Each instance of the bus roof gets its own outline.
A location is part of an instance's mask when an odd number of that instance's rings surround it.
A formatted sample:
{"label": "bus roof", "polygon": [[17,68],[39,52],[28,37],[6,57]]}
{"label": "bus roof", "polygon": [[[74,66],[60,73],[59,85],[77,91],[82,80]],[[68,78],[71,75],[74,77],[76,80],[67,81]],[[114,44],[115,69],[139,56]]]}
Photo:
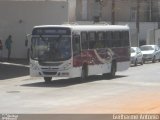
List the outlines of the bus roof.
{"label": "bus roof", "polygon": [[73,25],[67,24],[69,25],[43,25],[33,27],[35,28],[52,28],[56,27],[65,28],[70,28],[71,30],[80,31],[90,31],[95,30],[93,31],[98,30],[96,31],[105,30],[129,30],[129,29],[128,25],[96,25],[98,24],[94,25]]}

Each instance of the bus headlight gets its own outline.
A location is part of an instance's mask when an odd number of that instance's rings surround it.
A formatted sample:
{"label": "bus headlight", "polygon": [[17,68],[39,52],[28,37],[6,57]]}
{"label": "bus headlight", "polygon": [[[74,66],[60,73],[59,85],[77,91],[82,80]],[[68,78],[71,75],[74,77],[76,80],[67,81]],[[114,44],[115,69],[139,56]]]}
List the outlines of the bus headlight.
{"label": "bus headlight", "polygon": [[70,67],[69,65],[67,66],[68,65],[64,66],[63,65],[63,70],[67,70],[71,68]]}
{"label": "bus headlight", "polygon": [[71,65],[72,64],[68,63],[63,66],[63,70],[67,70],[71,68]]}
{"label": "bus headlight", "polygon": [[35,70],[39,70],[39,67],[35,64],[31,64],[31,69]]}

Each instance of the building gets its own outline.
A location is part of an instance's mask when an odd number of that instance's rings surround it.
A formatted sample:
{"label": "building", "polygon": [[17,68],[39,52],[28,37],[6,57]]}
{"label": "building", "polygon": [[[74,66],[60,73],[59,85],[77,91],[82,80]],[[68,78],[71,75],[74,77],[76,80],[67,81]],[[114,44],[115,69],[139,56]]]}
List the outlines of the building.
{"label": "building", "polygon": [[[139,36],[140,44],[144,44],[149,43],[146,39],[147,35],[149,32],[159,28],[160,24],[159,25],[160,17],[160,0],[0,0],[0,40],[2,38],[3,46],[8,35],[12,35],[13,39],[12,50],[11,58],[27,58],[27,47],[25,47],[25,40],[27,34],[31,34],[33,26],[39,25],[50,24],[62,24],[65,22],[77,22],[84,24],[93,24],[93,21],[104,21],[111,24],[114,20],[115,24],[128,24],[131,29],[131,42],[132,46],[138,46],[138,41],[136,36],[138,36],[137,31],[137,17],[138,15],[137,8],[139,8]],[[5,47],[3,47],[3,57],[7,57],[7,51]]]}
{"label": "building", "polygon": [[[66,1],[68,0],[1,0],[0,3],[0,39],[2,39],[3,45],[3,57],[7,57],[7,51],[5,47],[5,41],[9,35],[13,35],[12,36],[13,41],[12,48],[11,58],[26,58],[27,56],[27,47],[25,47],[25,42],[26,36],[27,34],[31,34],[33,26],[39,25],[50,24],[62,24],[65,22],[71,21],[75,21],[75,14],[73,9],[75,9],[75,2],[72,0]],[[70,3],[69,5],[68,7],[68,3]]]}
{"label": "building", "polygon": [[[139,18],[140,22],[155,22],[159,21],[160,17],[159,19],[160,12],[159,14],[159,6],[160,0],[77,0],[76,6],[76,20],[79,21],[85,20],[90,21],[94,19],[95,17],[99,17],[101,21],[111,21],[112,13],[112,5],[113,1],[114,1],[114,9],[113,7],[115,14],[115,21],[120,22],[132,22],[136,21],[137,9],[137,3],[139,3]],[[140,2],[137,2],[138,1]]]}
{"label": "building", "polygon": [[[76,6],[77,4],[76,11],[76,20],[79,21],[97,21],[97,20],[101,21],[105,21],[109,23],[114,22],[116,23],[114,24],[127,24],[130,26],[131,30],[131,40],[132,46],[137,46],[138,44],[137,35],[138,37],[137,31],[138,28],[139,30],[139,35],[140,45],[142,44],[146,44],[146,39],[148,31],[159,28],[158,27],[158,23],[160,19],[160,1],[158,0],[77,0]],[[139,10],[139,12],[137,12],[137,7]],[[137,25],[139,25],[139,26],[137,29]]]}

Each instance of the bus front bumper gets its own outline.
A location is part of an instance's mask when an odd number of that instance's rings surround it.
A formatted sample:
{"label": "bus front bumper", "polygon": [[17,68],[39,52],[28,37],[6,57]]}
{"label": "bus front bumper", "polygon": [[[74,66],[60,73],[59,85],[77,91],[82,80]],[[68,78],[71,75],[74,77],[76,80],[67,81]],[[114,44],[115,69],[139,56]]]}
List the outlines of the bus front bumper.
{"label": "bus front bumper", "polygon": [[62,77],[71,78],[80,77],[81,75],[81,67],[77,68],[72,68],[65,70],[46,70],[42,69],[36,70],[30,68],[30,76],[33,77]]}

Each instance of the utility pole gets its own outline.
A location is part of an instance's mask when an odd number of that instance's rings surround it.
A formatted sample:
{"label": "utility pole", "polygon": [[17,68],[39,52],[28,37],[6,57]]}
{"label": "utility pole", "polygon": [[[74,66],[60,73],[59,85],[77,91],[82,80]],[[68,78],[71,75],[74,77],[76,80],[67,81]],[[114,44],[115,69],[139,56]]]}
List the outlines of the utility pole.
{"label": "utility pole", "polygon": [[151,23],[152,19],[152,0],[148,1],[150,2],[149,5],[149,20]]}
{"label": "utility pole", "polygon": [[112,0],[112,4],[111,13],[111,24],[114,25],[115,23],[115,0]]}
{"label": "utility pole", "polygon": [[67,15],[68,19],[68,25],[70,22],[70,9],[69,4],[69,0],[67,0],[67,5],[68,9],[67,7],[68,11],[67,9],[68,15],[68,17]]}
{"label": "utility pole", "polygon": [[139,48],[139,10],[140,0],[137,0],[137,9],[136,14],[137,12],[136,17],[136,24],[137,38],[137,45]]}
{"label": "utility pole", "polygon": [[94,20],[95,24],[96,22],[100,22],[102,19],[102,10],[103,4],[103,0],[93,0],[95,1],[94,6]]}

